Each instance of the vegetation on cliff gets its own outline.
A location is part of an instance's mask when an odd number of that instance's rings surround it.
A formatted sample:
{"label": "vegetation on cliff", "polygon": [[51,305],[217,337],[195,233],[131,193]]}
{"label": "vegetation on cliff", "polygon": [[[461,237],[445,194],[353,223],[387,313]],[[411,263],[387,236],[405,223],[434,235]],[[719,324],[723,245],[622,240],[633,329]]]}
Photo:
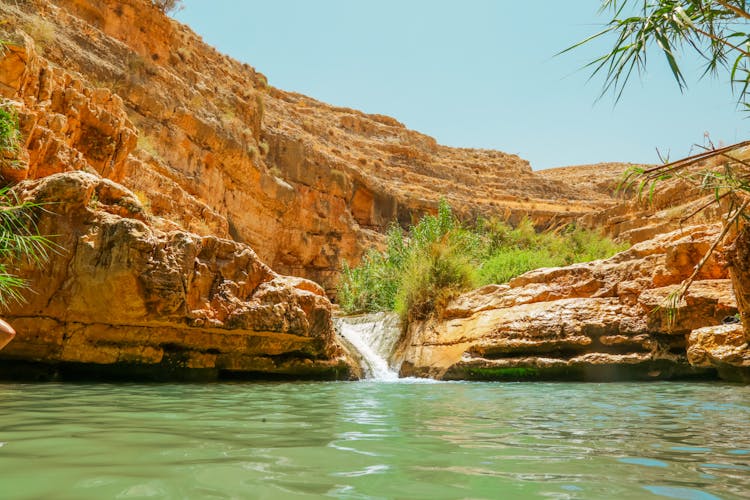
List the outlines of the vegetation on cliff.
{"label": "vegetation on cliff", "polygon": [[153,5],[160,9],[163,12],[173,12],[182,9],[183,5],[182,0],[152,0]]}
{"label": "vegetation on cliff", "polygon": [[14,152],[18,149],[19,134],[16,115],[9,109],[0,108],[0,151],[5,152]]}
{"label": "vegetation on cliff", "polygon": [[449,205],[444,201],[439,204],[438,214],[425,216],[406,233],[398,226],[394,225],[388,230],[386,251],[370,250],[356,268],[344,264],[338,295],[341,306],[348,313],[395,310],[406,321],[424,319],[434,312],[438,312],[455,296],[474,287],[492,283],[503,283],[531,269],[560,266],[608,257],[625,248],[595,232],[570,225],[556,232],[536,232],[530,220],[524,220],[515,228],[503,221],[480,219],[470,226],[462,224],[454,215]]}
{"label": "vegetation on cliff", "polygon": [[[37,264],[46,259],[51,242],[38,234],[33,211],[40,208],[38,204],[19,201],[8,187],[1,187],[0,192],[0,307],[7,307],[10,302],[23,300],[20,292],[27,286],[26,280],[9,271],[25,259]],[[19,147],[20,136],[17,117],[14,111],[8,107],[0,107],[0,160],[13,162]]]}

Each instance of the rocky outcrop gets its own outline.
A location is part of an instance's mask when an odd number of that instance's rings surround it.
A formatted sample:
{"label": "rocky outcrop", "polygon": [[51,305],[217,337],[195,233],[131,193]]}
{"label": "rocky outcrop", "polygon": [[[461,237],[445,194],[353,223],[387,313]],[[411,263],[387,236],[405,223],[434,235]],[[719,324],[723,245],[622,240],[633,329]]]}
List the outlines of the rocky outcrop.
{"label": "rocky outcrop", "polygon": [[127,158],[136,146],[138,132],[128,118],[121,99],[107,89],[95,89],[85,83],[82,78],[55,66],[37,55],[30,36],[21,33],[20,43],[6,46],[0,60],[0,97],[21,98],[10,102],[18,115],[24,143],[18,158],[0,165],[0,174],[5,182],[41,177],[65,171],[84,170],[95,172],[119,182],[125,175]]}
{"label": "rocky outcrop", "polygon": [[744,339],[750,344],[750,227],[746,222],[738,232],[727,252],[727,257],[730,274],[737,299],[741,323],[744,328],[745,335]]}
{"label": "rocky outcrop", "polygon": [[[712,190],[702,187],[703,175],[706,171],[723,172],[725,158],[721,155],[698,159],[685,170],[683,175],[669,176],[650,182],[634,173],[634,165],[620,164],[609,164],[553,169],[541,173],[545,178],[563,180],[575,185],[581,184],[599,190],[618,188],[616,195],[622,200],[618,203],[600,210],[591,212],[581,217],[577,223],[600,230],[608,236],[632,243],[638,243],[690,225],[720,223],[729,209],[728,199],[723,199],[718,204]],[[740,147],[731,152],[732,157],[743,159],[750,157],[750,148]]]}
{"label": "rocky outcrop", "polygon": [[703,268],[684,300],[671,312],[667,303],[680,282],[688,276],[719,233],[720,225],[694,227],[670,233],[637,245],[609,259],[561,268],[535,270],[516,278],[506,285],[491,285],[460,296],[450,304],[440,317],[411,325],[399,349],[403,375],[428,376],[445,379],[501,380],[508,379],[562,379],[585,380],[639,379],[648,380],[708,376],[714,373],[713,365],[705,363],[691,365],[687,358],[688,337],[695,329],[718,324],[738,311],[725,264],[715,255]]}
{"label": "rocky outcrop", "polygon": [[14,189],[20,198],[42,204],[44,208],[37,213],[39,232],[53,236],[55,246],[49,261],[41,270],[29,265],[20,273],[29,279],[33,293],[26,294],[27,302],[14,307],[7,318],[19,334],[0,354],[0,373],[19,377],[31,373],[46,377],[92,374],[130,377],[206,379],[229,377],[286,376],[312,378],[350,378],[357,370],[336,340],[331,320],[331,305],[320,286],[303,279],[280,276],[264,265],[247,245],[211,236],[200,236],[182,231],[164,232],[150,227],[144,209],[132,192],[114,182],[83,172],[53,174],[40,180],[23,182]]}
{"label": "rocky outcrop", "polygon": [[440,198],[445,198],[466,218],[482,213],[516,220],[528,215],[541,226],[569,220],[612,202],[607,194],[536,175],[524,159],[497,151],[448,148],[390,118],[332,106],[268,86],[265,77],[249,66],[217,53],[189,29],[163,15],[146,0],[31,0],[0,3],[0,36],[14,42],[0,62],[0,96],[15,100],[23,119],[29,153],[23,175],[33,178],[64,170],[90,168],[132,189],[148,206],[156,226],[166,230],[183,229],[205,235],[213,234],[249,244],[275,271],[314,279],[332,293],[342,259],[356,262],[366,248],[382,243],[384,229],[394,220],[406,226],[426,212],[434,211]]}
{"label": "rocky outcrop", "polygon": [[568,166],[545,169],[537,172],[540,177],[552,181],[560,182],[566,185],[585,189],[599,193],[604,196],[615,196],[622,199],[630,197],[616,195],[623,195],[627,190],[623,189],[623,180],[628,171],[639,166],[638,164],[614,162],[583,165]]}
{"label": "rocky outcrop", "polygon": [[745,331],[740,323],[705,327],[694,330],[689,336],[687,353],[690,363],[695,366],[716,369],[722,378],[729,381],[750,383],[750,349],[745,338]]}

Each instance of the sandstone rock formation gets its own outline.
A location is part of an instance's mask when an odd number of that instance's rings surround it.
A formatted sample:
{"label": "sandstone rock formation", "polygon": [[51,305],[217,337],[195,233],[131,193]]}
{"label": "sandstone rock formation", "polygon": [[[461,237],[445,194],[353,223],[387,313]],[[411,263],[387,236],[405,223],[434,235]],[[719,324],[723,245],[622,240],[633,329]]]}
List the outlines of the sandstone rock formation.
{"label": "sandstone rock formation", "polygon": [[625,174],[628,170],[639,165],[630,163],[611,162],[594,164],[558,167],[538,171],[537,175],[548,180],[562,183],[569,186],[587,189],[594,192],[600,193],[600,195],[609,197],[617,194],[618,188],[622,188],[622,182]]}
{"label": "sandstone rock formation", "polygon": [[367,247],[381,242],[384,228],[395,220],[406,226],[422,214],[434,210],[442,196],[466,217],[482,212],[517,219],[527,214],[541,225],[567,220],[612,203],[608,195],[583,187],[574,187],[533,173],[528,163],[516,156],[494,151],[440,147],[431,137],[409,130],[393,118],[330,106],[307,97],[269,87],[264,77],[249,66],[217,53],[186,27],[164,16],[146,0],[30,0],[22,3],[0,2],[0,14],[7,22],[0,26],[0,36],[15,42],[0,62],[0,96],[14,100],[22,117],[29,156],[21,172],[2,172],[8,177],[14,175],[34,178],[60,171],[91,168],[133,190],[148,204],[157,224],[165,230],[181,228],[206,235],[213,234],[249,244],[275,271],[311,278],[332,292],[342,259],[356,261]]}
{"label": "sandstone rock formation", "polygon": [[681,281],[687,278],[719,232],[720,226],[696,226],[657,237],[606,260],[566,267],[533,271],[516,278],[506,285],[492,285],[462,295],[449,305],[442,317],[411,325],[401,346],[402,374],[452,379],[498,380],[535,379],[609,380],[616,379],[664,379],[704,376],[713,372],[711,363],[689,364],[687,356],[688,336],[696,329],[721,323],[724,318],[738,312],[725,265],[715,256],[704,267],[683,302],[677,305],[673,319],[666,305],[667,299]]}
{"label": "sandstone rock formation", "polygon": [[356,367],[335,339],[331,318],[331,305],[320,286],[303,279],[280,276],[262,263],[248,246],[230,240],[178,231],[163,232],[149,227],[143,207],[132,192],[113,182],[85,172],[60,173],[19,184],[15,189],[20,198],[46,204],[38,214],[38,228],[44,234],[52,235],[56,247],[49,262],[41,270],[30,266],[21,273],[30,279],[35,293],[27,293],[27,303],[15,307],[7,317],[19,334],[0,354],[0,373],[13,376],[68,377],[81,374],[127,377],[206,379],[225,377],[287,376],[321,378],[348,378],[357,374]]}
{"label": "sandstone rock formation", "polygon": [[[700,258],[717,228],[699,227],[659,237],[684,225],[683,217],[706,202],[701,193],[676,181],[657,189],[653,205],[616,201],[608,191],[617,181],[622,164],[587,166],[536,173],[519,157],[495,151],[448,148],[390,118],[337,107],[269,86],[264,76],[249,66],[217,53],[189,29],[163,15],[147,0],[29,0],[0,3],[0,38],[11,41],[0,53],[0,100],[18,112],[24,143],[18,155],[0,158],[2,184],[28,180],[16,189],[26,197],[57,201],[40,218],[40,228],[61,246],[45,272],[22,268],[37,292],[9,315],[20,334],[1,355],[0,372],[31,363],[44,375],[89,370],[152,376],[216,377],[241,373],[325,377],[356,375],[358,371],[334,338],[325,291],[332,296],[342,259],[357,261],[367,247],[382,244],[384,229],[394,220],[405,227],[445,198],[463,218],[485,213],[514,221],[529,215],[540,227],[575,220],[639,245],[607,261],[529,273],[505,285],[484,288],[458,298],[441,319],[414,325],[402,346],[405,373],[452,378],[542,377],[606,378],[610,375],[652,379],[731,372],[742,379],[745,359],[739,339],[720,330],[703,331],[736,310],[726,269],[716,259],[705,268],[672,325],[662,312],[653,312]],[[746,257],[728,252],[736,289],[748,281],[735,273],[745,271]],[[688,223],[715,222],[718,211],[708,211]],[[741,306],[749,301],[745,290],[737,295]],[[277,272],[318,281],[282,277]]]}
{"label": "sandstone rock formation", "polygon": [[704,367],[715,368],[723,379],[731,381],[750,383],[750,352],[741,323],[731,324],[705,327],[694,330],[689,336],[688,357],[691,364],[698,367]]}

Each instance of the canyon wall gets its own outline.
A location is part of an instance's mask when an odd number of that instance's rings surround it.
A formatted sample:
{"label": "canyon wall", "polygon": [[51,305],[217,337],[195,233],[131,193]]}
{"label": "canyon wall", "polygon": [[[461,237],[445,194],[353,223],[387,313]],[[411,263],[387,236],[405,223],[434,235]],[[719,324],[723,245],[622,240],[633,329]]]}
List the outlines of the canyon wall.
{"label": "canyon wall", "polygon": [[408,129],[393,118],[327,105],[311,98],[270,87],[264,76],[249,66],[218,53],[187,28],[159,12],[144,0],[55,0],[32,0],[18,4],[0,3],[5,38],[14,42],[3,60],[1,95],[16,102],[22,114],[29,155],[24,169],[13,176],[34,178],[56,172],[89,167],[137,192],[160,227],[221,236],[249,244],[275,271],[313,279],[332,293],[342,260],[356,262],[366,247],[382,242],[382,232],[394,221],[406,227],[424,213],[433,211],[443,197],[466,219],[481,214],[517,219],[528,215],[541,226],[567,221],[612,203],[608,194],[534,174],[525,159],[497,151],[447,148],[430,137]]}
{"label": "canyon wall", "polygon": [[195,380],[214,380],[219,378],[278,377],[344,379],[359,376],[358,367],[335,337],[331,317],[331,305],[320,286],[305,279],[280,276],[264,265],[248,245],[212,236],[200,236],[178,230],[166,232],[150,227],[144,208],[131,190],[97,175],[78,171],[55,174],[16,185],[13,195],[41,206],[34,213],[39,232],[54,236],[50,256],[41,268],[29,261],[19,271],[33,287],[25,303],[15,305],[5,317],[19,333],[0,354],[0,377],[43,379],[95,377]]}
{"label": "canyon wall", "polygon": [[18,115],[23,141],[19,152],[0,158],[0,175],[22,198],[52,203],[37,214],[42,232],[53,236],[57,248],[45,272],[29,266],[20,270],[35,291],[7,316],[20,333],[0,355],[0,371],[22,370],[45,377],[85,372],[163,377],[281,376],[335,378],[357,377],[361,372],[331,329],[331,302],[342,260],[356,262],[367,248],[380,245],[389,224],[409,225],[445,199],[464,220],[481,215],[516,221],[529,216],[540,228],[575,221],[637,244],[633,249],[603,262],[531,272],[504,285],[489,286],[458,298],[441,317],[411,326],[401,345],[404,374],[450,378],[664,378],[704,376],[717,370],[734,379],[743,379],[750,361],[737,326],[719,324],[737,310],[726,268],[718,257],[708,265],[671,322],[658,307],[695,265],[717,230],[714,224],[720,211],[710,210],[684,224],[683,216],[706,203],[705,196],[676,182],[658,189],[650,207],[611,196],[624,163],[535,172],[518,156],[495,151],[446,147],[390,117],[334,106],[272,87],[256,69],[217,52],[187,27],[167,17],[146,0],[29,0],[0,3],[0,38],[9,42],[0,53],[0,99]]}

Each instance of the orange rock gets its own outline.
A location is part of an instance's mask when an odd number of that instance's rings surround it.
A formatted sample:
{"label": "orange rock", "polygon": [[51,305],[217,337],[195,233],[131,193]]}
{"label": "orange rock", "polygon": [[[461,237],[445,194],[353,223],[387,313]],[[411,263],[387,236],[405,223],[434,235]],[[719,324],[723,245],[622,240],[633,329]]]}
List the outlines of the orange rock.
{"label": "orange rock", "polygon": [[26,267],[19,270],[34,292],[27,294],[27,302],[13,309],[7,318],[19,332],[15,339],[0,355],[3,371],[11,370],[15,363],[38,363],[66,375],[73,369],[96,369],[99,373],[160,378],[188,377],[213,378],[231,375],[256,376],[266,374],[321,378],[347,378],[356,373],[356,366],[336,340],[331,320],[331,305],[320,286],[303,279],[279,276],[260,261],[250,247],[230,240],[199,236],[182,231],[162,232],[149,226],[137,198],[126,188],[91,174],[75,172],[52,175],[36,181],[27,181],[14,188],[20,198],[45,204],[37,222],[41,233],[53,235],[56,249],[44,269]]}
{"label": "orange rock", "polygon": [[201,234],[228,237],[250,245],[275,271],[311,278],[333,294],[342,260],[357,261],[369,246],[382,244],[385,230],[394,220],[407,227],[425,213],[434,212],[441,197],[449,201],[462,216],[493,215],[516,221],[527,215],[541,226],[567,221],[612,203],[609,194],[534,173],[525,159],[497,151],[450,148],[438,145],[433,138],[408,129],[393,118],[331,106],[300,95],[269,87],[264,77],[249,66],[217,53],[186,27],[155,10],[147,0],[41,0],[20,9],[7,2],[0,4],[0,15],[19,30],[42,19],[55,25],[55,37],[44,42],[43,54],[30,37],[18,31],[21,42],[0,59],[0,95],[21,102],[29,155],[27,177],[34,178],[70,170],[92,170],[127,186],[147,201],[156,226],[166,230],[180,228]]}
{"label": "orange rock", "polygon": [[719,234],[720,226],[694,226],[641,243],[609,259],[559,268],[538,269],[513,279],[506,285],[490,285],[462,295],[449,304],[441,320],[433,319],[411,325],[399,348],[403,374],[453,379],[579,379],[587,380],[675,378],[711,374],[712,368],[704,366],[691,367],[686,354],[686,337],[693,329],[721,323],[723,318],[736,312],[737,308],[727,271],[715,259],[706,266],[682,303],[678,304],[671,322],[666,300],[702,257],[702,251]]}
{"label": "orange rock", "polygon": [[689,336],[687,353],[690,361],[694,366],[709,367],[717,369],[722,377],[727,380],[750,383],[750,349],[746,340],[741,323],[711,326],[694,330]]}
{"label": "orange rock", "polygon": [[[17,108],[25,144],[14,158],[0,158],[0,174],[6,182],[41,179],[18,188],[32,198],[60,201],[53,216],[42,215],[40,230],[57,235],[68,254],[54,256],[45,273],[26,269],[40,293],[10,318],[24,330],[2,355],[18,360],[96,365],[171,366],[192,370],[319,374],[332,367],[348,366],[326,326],[331,309],[321,290],[333,295],[342,259],[356,262],[367,248],[383,244],[385,228],[394,221],[406,227],[446,199],[462,217],[497,216],[516,222],[528,216],[540,227],[577,220],[639,245],[607,261],[531,272],[504,285],[490,286],[458,298],[446,309],[444,322],[415,325],[404,347],[405,370],[456,377],[475,369],[478,377],[503,368],[605,378],[618,369],[630,376],[666,377],[693,373],[684,362],[685,334],[734,310],[724,262],[717,255],[707,263],[673,323],[655,308],[690,272],[719,230],[713,225],[657,236],[681,227],[681,217],[705,202],[700,192],[676,180],[657,187],[650,207],[634,201],[619,202],[610,192],[625,164],[611,164],[533,172],[526,160],[503,152],[446,147],[389,117],[336,107],[268,86],[265,77],[251,67],[217,53],[188,28],[160,13],[148,0],[36,0],[22,5],[0,1],[0,13],[14,41],[0,57],[0,97]],[[34,40],[23,28],[53,22],[55,35]],[[313,280],[318,283],[278,276],[260,261],[277,271]],[[708,210],[700,221],[715,222],[718,211]]]}

